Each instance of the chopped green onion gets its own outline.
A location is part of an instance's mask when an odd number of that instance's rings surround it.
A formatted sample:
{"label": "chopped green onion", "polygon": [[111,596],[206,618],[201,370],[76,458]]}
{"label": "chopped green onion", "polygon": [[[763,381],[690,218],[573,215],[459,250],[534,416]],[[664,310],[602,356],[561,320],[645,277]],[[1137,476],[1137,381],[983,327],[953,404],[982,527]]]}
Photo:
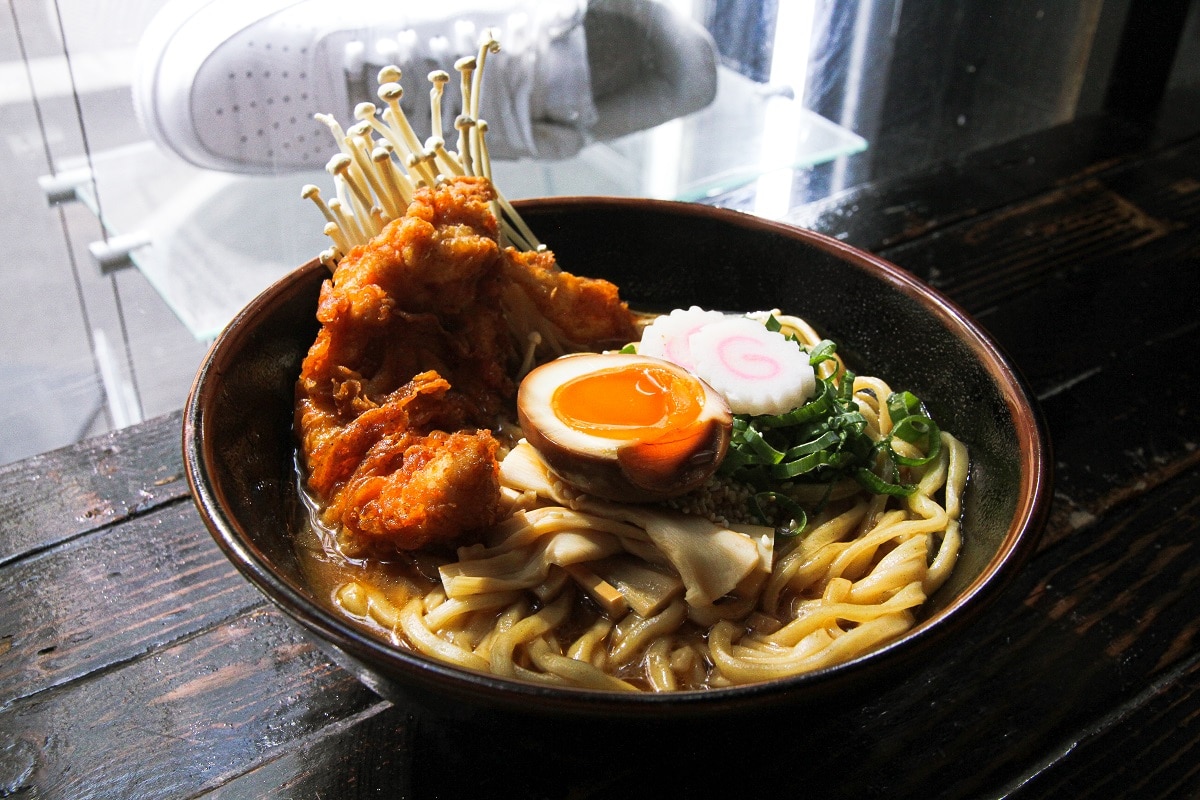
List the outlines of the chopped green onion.
{"label": "chopped green onion", "polygon": [[836,344],[830,340],[826,339],[821,341],[810,350],[809,355],[810,365],[814,367],[825,361],[834,359],[834,354],[836,350]]}
{"label": "chopped green onion", "polygon": [[787,452],[785,458],[790,460],[794,459],[829,448],[841,441],[841,437],[837,431],[830,430],[810,441],[791,447]]}
{"label": "chopped green onion", "polygon": [[749,424],[742,432],[742,440],[758,457],[762,463],[779,464],[785,457],[785,453],[775,449]]}
{"label": "chopped green onion", "polygon": [[[853,389],[855,374],[847,371],[818,379],[816,394],[802,406],[780,415],[735,415],[730,445],[720,473],[755,487],[753,509],[765,523],[771,524],[764,505],[768,503],[797,521],[780,534],[796,536],[807,523],[806,512],[787,493],[786,483],[827,486],[826,499],[836,482],[851,478],[872,493],[894,497],[909,497],[916,489],[915,484],[905,482],[902,469],[927,465],[940,454],[940,430],[917,396],[908,391],[896,392],[884,400],[893,423],[891,432],[879,442],[870,438],[866,416],[861,412]],[[836,344],[824,339],[808,352],[812,366],[836,358]],[[922,457],[899,455],[892,446],[895,440],[907,442],[925,453]],[[768,327],[779,324],[773,316],[766,323]]]}
{"label": "chopped green onion", "polygon": [[787,480],[815,473],[823,467],[836,466],[839,454],[821,450],[800,457],[790,461],[779,464],[773,466],[770,472],[771,476],[778,480]]}
{"label": "chopped green onion", "polygon": [[763,506],[765,502],[772,502],[783,511],[783,518],[787,520],[787,524],[776,525],[776,534],[788,538],[799,535],[807,525],[807,515],[803,508],[791,498],[778,492],[764,491],[756,494],[750,499],[754,512],[763,524],[772,524],[772,516],[767,514]]}
{"label": "chopped green onion", "polygon": [[[927,413],[918,397],[908,391],[894,392],[885,402],[892,419],[892,430],[888,439],[888,447],[891,457],[901,466],[923,466],[933,461],[940,453],[940,429]],[[893,450],[890,443],[893,436],[911,444],[923,443],[924,457],[915,458],[902,456]]]}
{"label": "chopped green onion", "polygon": [[827,392],[822,392],[813,399],[801,406],[782,415],[766,415],[755,417],[755,424],[761,428],[772,428],[796,426],[820,418],[828,416],[832,410],[833,396]]}
{"label": "chopped green onion", "polygon": [[909,497],[916,489],[915,485],[896,482],[887,482],[868,468],[862,467],[856,470],[854,477],[862,486],[875,494],[897,497]]}
{"label": "chopped green onion", "polygon": [[894,422],[912,415],[920,415],[924,414],[921,402],[915,395],[908,391],[894,392],[886,400],[887,407]]}
{"label": "chopped green onion", "polygon": [[[913,415],[904,418],[898,423],[894,424],[889,440],[889,448],[892,458],[899,464],[903,466],[924,466],[937,458],[940,453],[940,430],[936,424],[931,418],[920,415]],[[924,440],[926,456],[917,458],[902,456],[890,448],[890,440],[893,436],[911,444]]]}

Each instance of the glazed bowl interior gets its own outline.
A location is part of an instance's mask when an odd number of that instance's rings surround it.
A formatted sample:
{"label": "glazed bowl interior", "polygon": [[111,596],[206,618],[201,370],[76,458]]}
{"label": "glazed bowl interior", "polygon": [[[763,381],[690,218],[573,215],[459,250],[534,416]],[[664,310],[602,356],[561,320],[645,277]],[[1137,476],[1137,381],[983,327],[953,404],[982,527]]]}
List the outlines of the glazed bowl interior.
{"label": "glazed bowl interior", "polygon": [[184,457],[196,504],[217,542],[246,577],[366,683],[385,696],[461,712],[619,718],[631,715],[662,719],[779,707],[837,695],[859,684],[883,679],[900,664],[939,647],[1003,587],[1034,546],[1049,506],[1050,460],[1043,424],[1023,380],[986,334],[952,303],[892,265],[823,236],[735,212],[690,204],[624,199],[574,198],[524,202],[521,214],[568,271],[613,280],[633,307],[653,311],[693,305],[731,311],[777,309],[806,318],[821,334],[838,342],[841,354],[858,373],[874,375],[920,396],[941,425],[970,447],[971,470],[965,502],[962,553],[950,580],[928,601],[916,626],[899,640],[846,664],[774,682],[702,692],[624,695],[523,684],[449,667],[380,641],[334,613],[305,584],[290,532],[305,518],[298,499],[292,426],[293,392],[301,361],[317,332],[314,309],[326,269],[312,261],[257,297],[222,333],[198,373],[184,416]]}

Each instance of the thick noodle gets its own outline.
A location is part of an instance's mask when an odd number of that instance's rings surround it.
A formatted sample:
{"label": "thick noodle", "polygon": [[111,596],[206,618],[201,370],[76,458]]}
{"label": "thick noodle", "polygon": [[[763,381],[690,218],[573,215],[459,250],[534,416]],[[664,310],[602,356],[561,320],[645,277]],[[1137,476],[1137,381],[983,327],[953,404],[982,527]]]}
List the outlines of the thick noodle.
{"label": "thick noodle", "polygon": [[[720,687],[782,678],[854,659],[898,637],[915,624],[927,597],[947,581],[961,545],[959,519],[968,473],[967,447],[944,431],[938,455],[925,466],[909,468],[907,478],[917,489],[904,499],[871,494],[850,480],[814,495],[828,501],[800,536],[787,539],[763,534],[767,529],[697,519],[686,523],[675,509],[599,503],[573,493],[553,476],[524,443],[513,446],[500,472],[507,512],[482,543],[459,548],[454,555],[394,569],[382,580],[361,577],[332,587],[329,594],[344,613],[387,633],[395,642],[447,663],[516,679],[602,690],[659,692]],[[854,395],[873,439],[887,437],[892,424],[885,401],[892,390],[879,378],[856,377]],[[733,547],[735,570],[724,575],[725,565],[698,563],[665,531],[696,523],[701,526],[684,532]],[[812,328],[796,317],[782,317],[786,329],[810,347],[818,341]],[[907,456],[920,457],[920,447],[895,440]],[[336,547],[333,532],[323,533],[326,551]]]}

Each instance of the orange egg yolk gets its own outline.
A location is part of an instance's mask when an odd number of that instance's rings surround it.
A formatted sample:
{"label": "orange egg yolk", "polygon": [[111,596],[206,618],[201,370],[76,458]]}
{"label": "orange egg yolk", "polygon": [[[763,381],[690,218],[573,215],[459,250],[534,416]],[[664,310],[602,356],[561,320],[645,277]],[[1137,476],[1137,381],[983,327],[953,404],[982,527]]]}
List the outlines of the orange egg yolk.
{"label": "orange egg yolk", "polygon": [[690,427],[701,413],[704,399],[704,389],[695,379],[654,365],[637,364],[594,372],[571,379],[556,389],[550,402],[554,413],[563,423],[582,432],[617,440],[654,440],[673,430]]}

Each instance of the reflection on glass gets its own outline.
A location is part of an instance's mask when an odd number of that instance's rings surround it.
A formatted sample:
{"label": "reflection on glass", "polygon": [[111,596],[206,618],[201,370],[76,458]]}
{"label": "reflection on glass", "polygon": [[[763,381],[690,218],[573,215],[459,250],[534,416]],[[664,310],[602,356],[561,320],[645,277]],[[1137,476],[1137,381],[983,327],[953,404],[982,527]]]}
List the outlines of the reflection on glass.
{"label": "reflection on glass", "polygon": [[[805,108],[796,87],[804,87],[813,2],[782,3],[768,83],[761,83],[725,66],[717,67],[715,95],[702,109],[610,138],[593,138],[570,157],[551,159],[522,158],[494,162],[494,180],[510,198],[576,195],[638,196],[677,200],[705,200],[744,186],[755,186],[757,213],[778,218],[788,210],[792,171],[865,149],[866,141]],[[318,168],[262,176],[198,168],[173,155],[157,135],[158,147],[149,142],[90,155],[95,182],[82,184],[82,195],[102,218],[109,236],[139,244],[128,255],[196,339],[209,340],[258,292],[329,244],[321,233],[323,219],[298,196],[306,182],[329,188],[332,179]],[[670,10],[699,21],[706,6],[697,0],[674,0],[664,5]],[[338,152],[331,136],[325,153]],[[427,89],[407,87],[419,96]],[[354,120],[339,119],[347,128]]]}

